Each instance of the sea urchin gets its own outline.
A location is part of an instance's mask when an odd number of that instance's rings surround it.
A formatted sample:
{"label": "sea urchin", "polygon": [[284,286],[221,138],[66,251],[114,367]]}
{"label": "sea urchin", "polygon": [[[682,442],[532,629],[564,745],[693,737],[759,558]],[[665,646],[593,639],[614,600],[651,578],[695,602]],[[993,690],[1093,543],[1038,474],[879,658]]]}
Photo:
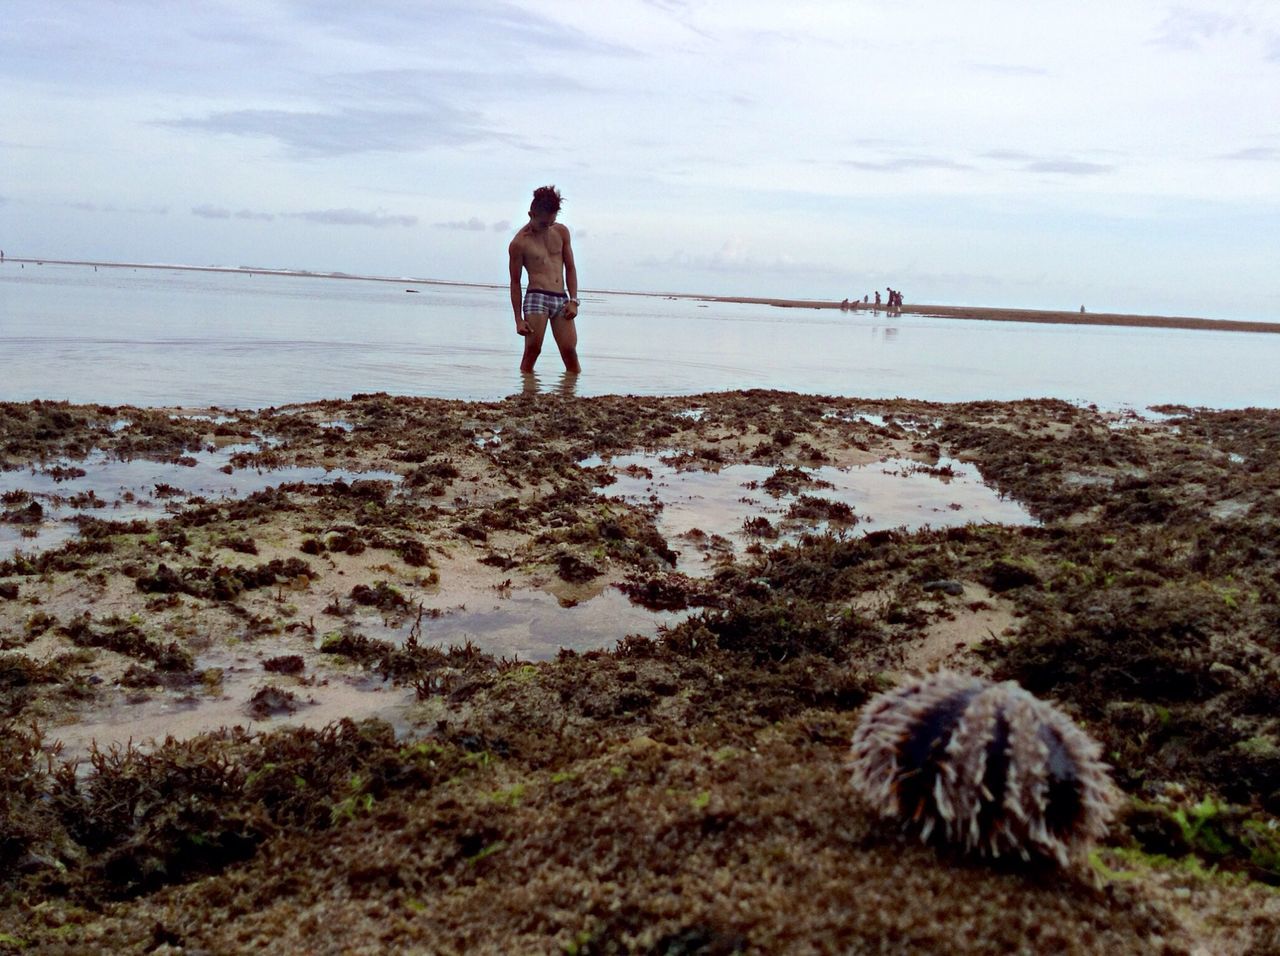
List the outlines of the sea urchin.
{"label": "sea urchin", "polygon": [[1116,790],[1100,757],[1100,747],[1055,706],[1039,700],[1013,682],[995,683],[976,677],[943,672],[909,682],[875,697],[866,705],[853,738],[851,762],[854,786],[882,816],[900,819],[926,842],[933,836],[964,851],[991,858],[1015,853],[1025,859],[1051,859],[1064,866],[1104,835],[1116,803]]}

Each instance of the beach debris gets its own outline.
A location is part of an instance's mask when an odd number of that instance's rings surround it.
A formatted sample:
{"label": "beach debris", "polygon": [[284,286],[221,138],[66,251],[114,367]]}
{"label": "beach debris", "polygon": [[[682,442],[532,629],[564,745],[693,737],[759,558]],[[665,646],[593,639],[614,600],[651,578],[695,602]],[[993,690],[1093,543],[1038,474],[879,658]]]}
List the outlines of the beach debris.
{"label": "beach debris", "polygon": [[1013,682],[996,683],[977,677],[945,671],[909,681],[872,699],[865,707],[853,737],[851,761],[853,786],[881,816],[900,820],[925,843],[933,840],[981,857],[1019,856],[1024,860],[1051,860],[1061,866],[1082,858],[1092,844],[1104,836],[1118,797],[1097,743],[1053,705],[1036,698]]}

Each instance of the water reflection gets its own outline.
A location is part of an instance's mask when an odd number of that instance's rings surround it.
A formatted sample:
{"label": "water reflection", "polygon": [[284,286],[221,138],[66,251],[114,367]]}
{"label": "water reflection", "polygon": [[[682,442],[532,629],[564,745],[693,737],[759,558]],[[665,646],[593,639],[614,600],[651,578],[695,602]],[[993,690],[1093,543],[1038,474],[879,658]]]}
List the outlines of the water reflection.
{"label": "water reflection", "polygon": [[554,391],[565,397],[573,397],[577,395],[578,383],[580,377],[579,373],[564,371],[559,376],[554,387],[544,387],[543,381],[536,372],[520,372],[520,394],[526,397],[531,397],[543,392],[550,393]]}

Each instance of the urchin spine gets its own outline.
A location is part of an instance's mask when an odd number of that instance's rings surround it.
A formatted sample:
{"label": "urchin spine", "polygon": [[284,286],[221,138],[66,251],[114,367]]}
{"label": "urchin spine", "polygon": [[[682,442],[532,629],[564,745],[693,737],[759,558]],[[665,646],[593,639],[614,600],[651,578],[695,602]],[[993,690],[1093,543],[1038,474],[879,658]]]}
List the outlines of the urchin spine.
{"label": "urchin spine", "polygon": [[900,819],[926,842],[934,838],[980,856],[1000,857],[1008,854],[1051,859],[1064,866],[1105,835],[1118,798],[1097,744],[1054,705],[1039,700],[1013,682],[995,683],[971,676],[942,672],[903,685],[873,698],[865,707],[853,738],[851,762],[853,785],[882,816]]}

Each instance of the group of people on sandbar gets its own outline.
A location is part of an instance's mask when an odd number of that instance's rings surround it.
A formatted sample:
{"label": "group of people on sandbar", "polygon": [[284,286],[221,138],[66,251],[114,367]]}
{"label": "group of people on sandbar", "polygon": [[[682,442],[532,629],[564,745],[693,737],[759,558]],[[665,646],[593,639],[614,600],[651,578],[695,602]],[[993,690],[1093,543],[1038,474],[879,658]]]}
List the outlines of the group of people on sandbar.
{"label": "group of people on sandbar", "polygon": [[[899,310],[903,305],[902,291],[886,287],[888,310]],[[845,298],[841,303],[840,307],[842,311],[853,309],[872,304],[870,300],[870,293],[863,296],[861,300]],[[881,294],[878,290],[874,294],[874,309],[878,311],[883,306]]]}

